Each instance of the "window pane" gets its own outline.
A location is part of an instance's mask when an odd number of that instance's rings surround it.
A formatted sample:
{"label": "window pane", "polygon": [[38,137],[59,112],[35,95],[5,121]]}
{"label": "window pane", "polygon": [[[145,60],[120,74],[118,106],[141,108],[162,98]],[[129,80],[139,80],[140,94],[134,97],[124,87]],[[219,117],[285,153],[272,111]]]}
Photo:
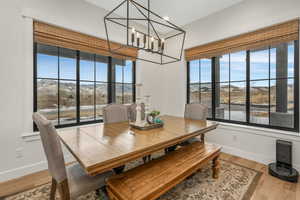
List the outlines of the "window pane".
{"label": "window pane", "polygon": [[229,119],[229,83],[217,83],[216,86],[215,102],[216,108],[216,118],[219,119]]}
{"label": "window pane", "polygon": [[192,60],[194,61],[190,61],[189,67],[190,73],[190,83],[198,83],[200,80],[200,73],[199,60]]}
{"label": "window pane", "polygon": [[246,80],[246,51],[243,51],[239,52],[230,54],[230,81],[237,81]]}
{"label": "window pane", "polygon": [[202,59],[200,60],[201,64],[200,62],[200,67],[201,73],[200,71],[201,77],[200,79],[202,83],[207,82],[211,82],[211,75],[212,71],[211,73],[212,64],[211,59]]}
{"label": "window pane", "polygon": [[107,82],[108,80],[108,61],[107,57],[96,55],[96,81],[98,81]]}
{"label": "window pane", "polygon": [[124,83],[133,83],[133,70],[132,72],[133,66],[133,62],[129,60],[127,60],[124,67]]}
{"label": "window pane", "polygon": [[122,104],[123,102],[122,93],[123,95],[122,88],[122,84],[116,84],[115,90],[116,92],[116,103],[118,104]]}
{"label": "window pane", "polygon": [[286,80],[288,79],[280,79],[278,80],[272,80],[271,82],[271,86],[270,90],[271,94],[271,106],[270,121],[270,125],[282,127],[294,128],[294,80],[292,79]]}
{"label": "window pane", "polygon": [[209,116],[207,117],[212,117],[212,111],[211,113],[212,104],[211,106],[212,100],[212,96],[211,83],[207,84],[201,84],[201,104],[203,104],[207,106],[208,106],[209,110]]}
{"label": "window pane", "polygon": [[276,48],[271,48],[270,51],[270,78],[273,79],[271,78],[276,78]]}
{"label": "window pane", "polygon": [[294,43],[289,43],[288,46],[288,77],[294,77],[294,51],[295,51],[294,47]]}
{"label": "window pane", "polygon": [[76,78],[76,51],[68,49],[62,48],[60,48],[59,66],[60,68],[60,79],[71,79],[75,80]]}
{"label": "window pane", "polygon": [[274,46],[271,50],[271,78],[281,78],[294,77],[294,44],[292,43],[284,43]]}
{"label": "window pane", "polygon": [[[229,81],[229,54],[228,54],[221,56],[219,59],[219,66],[220,64],[219,68],[220,68],[218,71],[218,65],[216,68],[216,82],[224,82]],[[219,74],[218,72],[219,70]]]}
{"label": "window pane", "polygon": [[83,52],[81,52],[80,55],[80,80],[86,80],[93,81],[95,80],[94,75],[94,54],[87,53]]}
{"label": "window pane", "polygon": [[60,111],[59,109],[60,115],[60,124],[75,123],[76,121],[76,81],[60,81],[59,95],[60,101],[59,100],[59,105]]}
{"label": "window pane", "polygon": [[54,80],[50,80],[38,79],[37,82],[37,111],[44,115],[48,120],[53,120],[54,124],[58,124],[58,81]]}
{"label": "window pane", "polygon": [[108,104],[108,97],[107,92],[108,88],[107,87],[107,83],[97,83],[96,86],[96,117],[97,119],[102,118],[103,115],[102,110],[105,105]]}
{"label": "window pane", "polygon": [[37,77],[40,78],[52,78],[57,79],[58,77],[58,48],[56,47],[45,45],[38,44],[37,47]]}
{"label": "window pane", "polygon": [[93,120],[94,118],[94,83],[88,82],[80,82],[80,121],[84,121]]}
{"label": "window pane", "polygon": [[123,83],[123,66],[119,65],[116,65],[115,68],[115,81],[119,83]]}
{"label": "window pane", "polygon": [[269,49],[265,49],[263,50],[250,51],[250,80],[265,79],[269,79]]}
{"label": "window pane", "polygon": [[239,121],[246,121],[246,105],[245,107],[246,101],[246,82],[235,82],[230,84],[230,120]]}
{"label": "window pane", "polygon": [[269,124],[269,81],[251,81],[250,86],[250,122],[260,124]]}
{"label": "window pane", "polygon": [[130,104],[133,103],[133,85],[131,84],[124,84],[124,102],[122,103],[126,104]]}
{"label": "window pane", "polygon": [[199,84],[197,83],[191,83],[190,86],[189,99],[190,103],[199,103],[200,98],[199,97]]}

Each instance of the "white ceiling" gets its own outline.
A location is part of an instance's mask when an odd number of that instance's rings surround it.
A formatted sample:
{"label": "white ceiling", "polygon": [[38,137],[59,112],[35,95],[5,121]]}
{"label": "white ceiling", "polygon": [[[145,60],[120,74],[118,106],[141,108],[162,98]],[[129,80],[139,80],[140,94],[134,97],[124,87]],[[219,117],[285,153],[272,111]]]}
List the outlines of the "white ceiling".
{"label": "white ceiling", "polygon": [[[150,0],[151,6],[151,10],[158,14],[162,16],[168,16],[171,22],[179,26],[183,26],[192,22],[196,20],[204,17],[221,10],[243,1],[244,0]],[[113,9],[124,0],[84,0],[109,11]],[[146,0],[134,0],[143,5],[146,5]],[[122,13],[117,13],[117,14],[121,16],[125,14]]]}

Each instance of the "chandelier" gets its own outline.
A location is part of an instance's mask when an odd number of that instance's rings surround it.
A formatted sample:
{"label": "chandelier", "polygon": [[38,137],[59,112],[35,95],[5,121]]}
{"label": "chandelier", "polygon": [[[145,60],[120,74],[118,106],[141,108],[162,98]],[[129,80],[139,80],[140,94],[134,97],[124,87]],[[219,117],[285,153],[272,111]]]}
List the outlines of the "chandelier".
{"label": "chandelier", "polygon": [[[150,0],[146,0],[147,7],[133,0],[124,0],[104,17],[105,30],[106,32],[108,48],[111,53],[126,57],[128,57],[162,65],[179,61],[181,60],[183,51],[186,32],[182,29],[171,22],[167,17],[163,17],[150,10]],[[126,50],[129,47],[133,48],[137,50],[136,56],[132,56],[132,54],[126,54]],[[118,44],[122,41],[120,45],[116,45],[118,40]],[[126,17],[119,17],[124,16]]]}

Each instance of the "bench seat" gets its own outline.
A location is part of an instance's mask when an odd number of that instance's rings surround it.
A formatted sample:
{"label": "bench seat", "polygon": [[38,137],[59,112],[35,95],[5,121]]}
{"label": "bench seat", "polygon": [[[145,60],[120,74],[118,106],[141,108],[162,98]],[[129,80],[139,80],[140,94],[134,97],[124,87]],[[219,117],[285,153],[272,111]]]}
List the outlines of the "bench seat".
{"label": "bench seat", "polygon": [[196,142],[180,148],[158,159],[154,160],[125,172],[111,177],[107,181],[107,190],[111,200],[151,200],[157,198],[188,177],[212,160],[213,162],[213,177],[218,178],[219,169],[220,165],[218,159],[221,148],[218,146],[211,144],[203,144],[200,142]]}

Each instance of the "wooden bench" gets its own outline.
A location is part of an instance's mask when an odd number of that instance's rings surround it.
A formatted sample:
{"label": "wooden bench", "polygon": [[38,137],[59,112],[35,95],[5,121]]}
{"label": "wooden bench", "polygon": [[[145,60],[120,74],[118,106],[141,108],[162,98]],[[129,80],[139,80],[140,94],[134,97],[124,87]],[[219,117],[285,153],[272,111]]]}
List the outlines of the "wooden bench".
{"label": "wooden bench", "polygon": [[218,160],[221,148],[215,145],[209,144],[203,144],[200,142],[195,142],[186,146],[185,146],[158,159],[154,160],[125,172],[111,177],[107,181],[107,190],[111,200],[151,200],[157,198],[198,170],[212,160],[213,162],[212,166],[213,170],[213,178],[218,178],[220,164]]}

